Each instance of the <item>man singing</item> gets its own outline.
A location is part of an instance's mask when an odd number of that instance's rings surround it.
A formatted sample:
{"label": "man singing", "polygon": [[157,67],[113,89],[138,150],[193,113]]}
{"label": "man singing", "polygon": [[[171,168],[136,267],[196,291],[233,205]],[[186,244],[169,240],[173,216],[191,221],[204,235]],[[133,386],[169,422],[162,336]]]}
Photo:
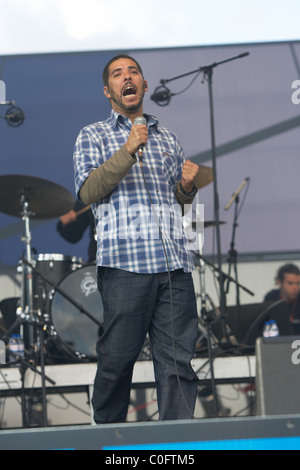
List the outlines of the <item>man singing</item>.
{"label": "man singing", "polygon": [[[160,126],[156,118],[143,112],[143,99],[148,86],[140,66],[131,56],[120,55],[110,59],[103,72],[104,94],[109,99],[112,110],[107,120],[89,125],[81,130],[76,141],[74,153],[74,165],[76,192],[83,204],[92,204],[97,231],[97,258],[98,284],[104,307],[104,319],[103,332],[97,343],[98,365],[92,399],[95,423],[125,422],[130,396],[133,369],[148,332],[151,343],[156,385],[159,416],[160,420],[193,418],[198,383],[198,379],[190,364],[195,348],[198,321],[194,289],[192,278],[193,262],[183,233],[178,226],[178,216],[185,204],[191,204],[196,193],[195,180],[199,166],[185,159],[182,148],[175,134]],[[136,117],[145,117],[145,124],[135,124]],[[162,207],[169,217],[162,215]]]}

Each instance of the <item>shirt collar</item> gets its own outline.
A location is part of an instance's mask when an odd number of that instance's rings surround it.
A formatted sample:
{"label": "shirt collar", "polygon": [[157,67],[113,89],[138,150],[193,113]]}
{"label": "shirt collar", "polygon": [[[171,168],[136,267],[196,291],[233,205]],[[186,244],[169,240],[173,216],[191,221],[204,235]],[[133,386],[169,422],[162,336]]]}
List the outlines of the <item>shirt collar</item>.
{"label": "shirt collar", "polygon": [[[131,126],[131,122],[129,118],[119,113],[114,110],[111,110],[111,112],[110,119],[113,127],[117,127],[118,123],[121,122],[126,122],[130,123],[130,128]],[[158,121],[156,117],[145,113],[143,115],[145,118],[147,122],[148,127],[153,126],[158,126]]]}

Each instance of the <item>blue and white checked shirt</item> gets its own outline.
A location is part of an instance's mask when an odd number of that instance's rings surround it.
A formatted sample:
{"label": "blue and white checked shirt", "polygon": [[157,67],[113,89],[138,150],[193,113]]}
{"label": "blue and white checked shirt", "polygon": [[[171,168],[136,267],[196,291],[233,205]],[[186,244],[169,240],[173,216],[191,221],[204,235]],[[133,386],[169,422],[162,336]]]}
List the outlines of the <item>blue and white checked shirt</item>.
{"label": "blue and white checked shirt", "polygon": [[[148,128],[148,139],[143,158],[143,167],[146,183],[151,197],[150,201],[139,163],[134,164],[127,174],[109,194],[92,207],[97,231],[97,265],[117,268],[138,273],[156,273],[183,268],[187,272],[193,271],[193,262],[183,234],[181,209],[175,197],[176,183],[180,180],[184,158],[183,150],[175,134],[159,126],[158,121],[152,116],[144,114]],[[76,141],[74,153],[74,168],[76,193],[79,194],[80,188],[91,171],[107,160],[126,143],[132,126],[130,119],[113,111],[107,120],[89,125],[81,130]],[[161,233],[158,228],[158,221],[161,227]],[[165,252],[161,238],[161,234],[164,242]]]}

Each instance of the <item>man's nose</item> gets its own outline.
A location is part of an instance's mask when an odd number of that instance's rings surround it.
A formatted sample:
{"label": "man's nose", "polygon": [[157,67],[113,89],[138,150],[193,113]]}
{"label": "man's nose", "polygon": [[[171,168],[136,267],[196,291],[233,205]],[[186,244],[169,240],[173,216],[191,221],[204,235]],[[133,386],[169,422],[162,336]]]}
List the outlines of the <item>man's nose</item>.
{"label": "man's nose", "polygon": [[126,72],[125,73],[124,80],[127,81],[131,79],[131,73],[132,72],[128,71]]}

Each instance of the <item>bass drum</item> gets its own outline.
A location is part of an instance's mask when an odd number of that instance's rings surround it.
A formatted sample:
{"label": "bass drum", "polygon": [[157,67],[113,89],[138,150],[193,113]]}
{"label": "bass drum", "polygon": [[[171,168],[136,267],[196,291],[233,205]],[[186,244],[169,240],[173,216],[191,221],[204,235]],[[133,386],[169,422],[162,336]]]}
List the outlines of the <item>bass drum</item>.
{"label": "bass drum", "polygon": [[[56,285],[61,281],[66,274],[76,269],[83,264],[82,263],[81,259],[74,256],[68,256],[57,253],[48,253],[44,254],[39,254],[34,256],[33,258],[35,262],[36,269],[40,272],[42,276],[39,276],[34,270],[33,275],[33,291],[35,306],[37,308],[42,307],[44,313],[49,314],[49,294],[53,288],[47,281],[48,280]],[[45,279],[42,278],[43,275]]]}
{"label": "bass drum", "polygon": [[[68,299],[61,293],[54,290],[51,302],[51,323],[54,328],[55,332],[65,348],[73,357],[80,358],[84,357],[96,359],[96,343],[102,328]],[[58,287],[94,318],[102,325],[103,323],[103,305],[101,297],[97,287],[97,281],[96,268],[95,264],[88,264],[66,275],[59,284]]]}

